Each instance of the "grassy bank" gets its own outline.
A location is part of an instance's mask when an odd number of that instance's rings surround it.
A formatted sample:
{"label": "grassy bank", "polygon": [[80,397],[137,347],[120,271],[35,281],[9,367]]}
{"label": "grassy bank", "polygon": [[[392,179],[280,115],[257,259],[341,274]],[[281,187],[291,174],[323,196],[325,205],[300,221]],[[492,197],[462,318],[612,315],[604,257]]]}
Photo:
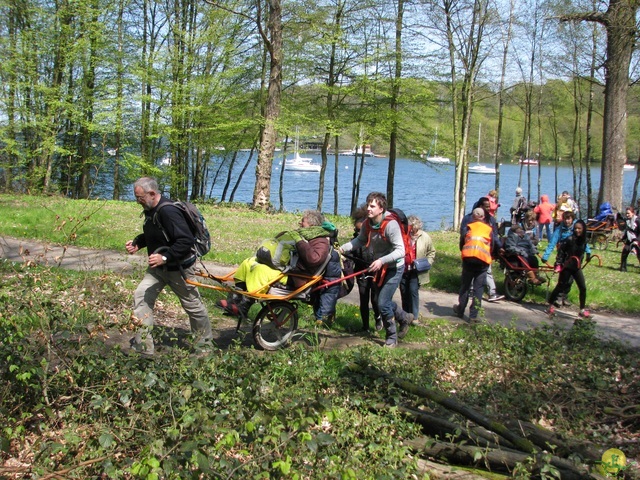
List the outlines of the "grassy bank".
{"label": "grassy bank", "polygon": [[[141,231],[141,207],[133,202],[72,200],[58,197],[0,195],[0,234],[33,239],[60,244],[122,251],[125,242]],[[261,240],[283,230],[297,228],[300,215],[296,213],[267,214],[254,211],[244,205],[223,205],[205,204],[200,207],[209,225],[212,236],[213,248],[205,259],[228,265],[234,265],[253,253]],[[597,267],[595,260],[585,271],[588,289],[588,307],[597,312],[608,311],[634,315],[640,311],[640,279],[636,259],[630,258],[631,270],[625,274],[618,271],[621,246],[611,245],[605,252],[598,252],[602,261],[602,267]],[[430,232],[438,253],[431,274],[430,288],[457,293],[460,275],[460,262],[457,235],[453,232]],[[329,219],[339,227],[341,241],[350,239],[353,231],[349,217],[328,215]],[[546,288],[536,288],[524,300],[544,304]],[[498,265],[494,263],[493,269],[499,291],[502,287],[503,277]],[[577,288],[571,291],[570,300],[577,303]],[[555,285],[557,277],[553,277],[551,287]]]}

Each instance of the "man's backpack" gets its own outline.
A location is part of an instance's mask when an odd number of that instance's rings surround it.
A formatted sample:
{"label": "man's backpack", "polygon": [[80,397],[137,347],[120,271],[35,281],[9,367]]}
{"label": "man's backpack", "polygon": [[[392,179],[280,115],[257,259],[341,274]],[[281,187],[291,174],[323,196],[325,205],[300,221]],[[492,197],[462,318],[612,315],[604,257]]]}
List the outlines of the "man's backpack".
{"label": "man's backpack", "polygon": [[[380,225],[379,231],[382,237],[385,241],[387,240],[384,233],[387,224],[392,220],[396,220],[399,225],[403,241],[405,252],[405,267],[407,268],[412,265],[416,258],[415,254],[415,250],[412,245],[411,232],[407,217],[401,209],[397,208],[390,208],[387,212]],[[365,225],[366,225],[368,242],[371,229],[368,219]]]}
{"label": "man's backpack", "polygon": [[[207,254],[211,248],[211,237],[204,218],[196,206],[189,202],[185,201],[175,201],[170,203],[162,203],[158,205],[156,215],[160,209],[167,205],[172,205],[181,211],[188,225],[190,230],[194,236],[194,247],[196,256],[201,257]],[[154,217],[154,223],[160,227],[166,240],[169,241],[166,233],[160,222]]]}

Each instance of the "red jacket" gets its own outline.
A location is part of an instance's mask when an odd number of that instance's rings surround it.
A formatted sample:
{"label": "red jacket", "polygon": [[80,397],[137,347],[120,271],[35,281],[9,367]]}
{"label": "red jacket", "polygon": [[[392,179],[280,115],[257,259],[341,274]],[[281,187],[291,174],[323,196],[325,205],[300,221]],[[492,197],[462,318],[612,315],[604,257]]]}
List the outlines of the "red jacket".
{"label": "red jacket", "polygon": [[538,217],[537,220],[539,224],[545,224],[552,223],[553,219],[552,213],[556,205],[549,203],[548,195],[541,195],[541,203],[535,207],[534,211]]}

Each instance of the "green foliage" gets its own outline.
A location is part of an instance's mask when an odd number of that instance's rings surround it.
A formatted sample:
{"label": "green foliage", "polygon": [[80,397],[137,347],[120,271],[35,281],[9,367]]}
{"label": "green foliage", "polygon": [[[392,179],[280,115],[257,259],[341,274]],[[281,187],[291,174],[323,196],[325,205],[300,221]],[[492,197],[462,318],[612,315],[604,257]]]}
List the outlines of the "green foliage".
{"label": "green foliage", "polygon": [[[15,457],[27,462],[40,475],[71,467],[65,478],[88,478],[103,474],[110,478],[296,478],[407,478],[418,473],[415,462],[403,441],[423,434],[395,409],[377,410],[378,404],[422,406],[447,417],[451,415],[382,381],[360,376],[348,367],[354,362],[365,362],[409,380],[455,395],[462,401],[498,418],[504,415],[553,425],[558,432],[574,432],[606,445],[625,433],[601,412],[611,404],[639,403],[637,355],[614,344],[602,344],[588,322],[568,331],[547,327],[523,332],[507,327],[482,325],[472,327],[436,320],[412,329],[422,348],[388,350],[366,345],[336,352],[296,342],[292,348],[266,354],[238,346],[197,355],[178,347],[166,349],[152,360],[129,356],[110,346],[109,337],[127,325],[133,280],[111,275],[12,265],[5,261],[0,264],[2,314],[0,318],[0,459]],[[352,307],[340,307],[336,324],[337,333],[359,326]],[[621,446],[632,457],[631,444]],[[553,479],[551,466],[543,474]]]}

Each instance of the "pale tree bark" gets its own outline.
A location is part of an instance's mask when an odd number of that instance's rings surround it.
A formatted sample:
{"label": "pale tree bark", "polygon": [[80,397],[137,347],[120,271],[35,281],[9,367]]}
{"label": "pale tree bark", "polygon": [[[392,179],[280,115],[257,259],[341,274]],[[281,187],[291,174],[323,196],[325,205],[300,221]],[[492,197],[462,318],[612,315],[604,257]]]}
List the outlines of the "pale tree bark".
{"label": "pale tree bark", "polygon": [[[456,149],[455,170],[453,228],[457,230],[465,213],[469,158],[467,153],[469,147],[471,123],[475,98],[476,81],[479,69],[485,58],[483,54],[485,30],[489,24],[488,5],[488,0],[475,0],[471,3],[444,0],[441,6],[446,26],[446,36],[449,56],[452,87],[453,123],[454,144]],[[460,83],[460,93],[458,93],[458,64],[462,72],[462,79]],[[468,14],[465,18],[463,13],[466,10]],[[460,105],[457,104],[459,97]]]}
{"label": "pale tree bark", "polygon": [[256,168],[256,181],[253,194],[252,204],[254,208],[267,209],[270,204],[270,184],[273,158],[277,134],[276,126],[280,113],[280,108],[282,85],[282,62],[283,58],[282,39],[282,10],[280,0],[269,0],[266,32],[262,27],[260,3],[258,1],[258,16],[257,23],[260,33],[268,51],[270,63],[268,88],[264,119],[264,127],[262,131],[258,160]]}

